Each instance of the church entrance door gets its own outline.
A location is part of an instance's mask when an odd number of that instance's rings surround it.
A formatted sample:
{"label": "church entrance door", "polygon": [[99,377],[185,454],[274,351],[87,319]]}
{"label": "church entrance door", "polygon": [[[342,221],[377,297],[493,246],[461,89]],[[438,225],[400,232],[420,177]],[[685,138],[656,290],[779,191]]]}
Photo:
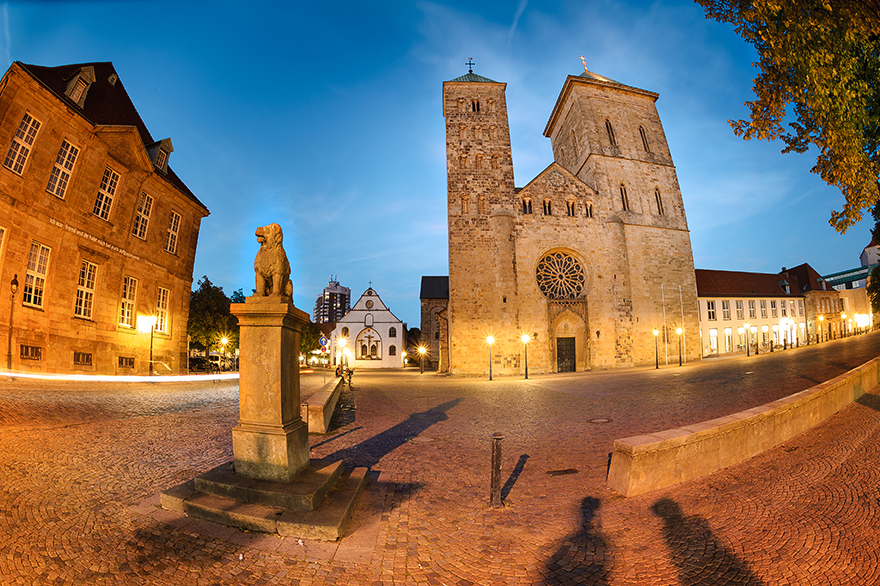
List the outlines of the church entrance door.
{"label": "church entrance door", "polygon": [[561,337],[557,339],[557,372],[573,372],[576,370],[575,351],[576,346],[574,337]]}

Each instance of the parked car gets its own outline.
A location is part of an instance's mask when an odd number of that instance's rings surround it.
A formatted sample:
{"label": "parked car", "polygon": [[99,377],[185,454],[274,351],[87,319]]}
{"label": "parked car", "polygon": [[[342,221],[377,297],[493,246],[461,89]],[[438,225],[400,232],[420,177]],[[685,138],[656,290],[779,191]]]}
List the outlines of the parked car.
{"label": "parked car", "polygon": [[189,368],[190,372],[194,373],[199,372],[209,372],[211,365],[208,360],[204,357],[198,356],[190,357],[189,362]]}

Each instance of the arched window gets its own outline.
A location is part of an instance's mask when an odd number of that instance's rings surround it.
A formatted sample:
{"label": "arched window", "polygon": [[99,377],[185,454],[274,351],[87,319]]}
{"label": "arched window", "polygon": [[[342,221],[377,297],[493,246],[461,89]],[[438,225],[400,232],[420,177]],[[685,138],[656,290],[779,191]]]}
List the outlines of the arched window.
{"label": "arched window", "polygon": [[463,124],[459,124],[459,131],[460,139],[463,140],[466,138],[467,132],[467,126]]}
{"label": "arched window", "polygon": [[479,112],[480,110],[480,103],[478,99],[473,99],[472,102],[472,111],[475,112]]}
{"label": "arched window", "polygon": [[439,340],[440,334],[439,330],[437,331],[435,331],[434,339],[437,340]]}
{"label": "arched window", "polygon": [[460,168],[462,169],[466,169],[467,167],[468,158],[467,154],[462,154],[461,153],[459,163],[460,161]]}
{"label": "arched window", "polygon": [[532,200],[529,198],[524,198],[522,201],[522,209],[524,215],[528,215],[532,214]]}
{"label": "arched window", "polygon": [[543,202],[543,212],[545,216],[549,216],[552,215],[551,200],[546,198]]}
{"label": "arched window", "polygon": [[494,169],[499,169],[499,157],[497,154],[493,154],[491,158],[491,168]]}
{"label": "arched window", "polygon": [[367,346],[366,344],[362,344],[361,349],[361,358],[366,358],[367,356]]}
{"label": "arched window", "polygon": [[589,218],[593,218],[593,207],[591,202],[586,202],[585,205],[585,216]]}
{"label": "arched window", "polygon": [[478,140],[480,140],[483,138],[482,133],[482,128],[479,124],[474,127],[474,138]]}
{"label": "arched window", "polygon": [[617,144],[612,124],[611,124],[610,120],[606,119],[605,122],[606,130],[608,135],[609,141],[612,146],[617,146]]}
{"label": "arched window", "polygon": [[620,192],[622,208],[625,211],[630,211],[629,203],[628,201],[627,190],[624,184],[620,183]]}
{"label": "arched window", "polygon": [[367,313],[364,320],[365,326],[366,327],[372,327],[374,319],[372,313]]}
{"label": "arched window", "polygon": [[377,345],[375,344],[371,344],[370,349],[370,357],[373,358],[377,358]]}
{"label": "arched window", "polygon": [[495,102],[494,98],[490,98],[488,101],[488,111],[490,112],[494,112],[495,110]]}
{"label": "arched window", "polygon": [[486,200],[485,196],[481,196],[478,200],[478,213],[482,214],[486,214],[487,213],[486,208]]}
{"label": "arched window", "polygon": [[465,214],[469,213],[469,201],[468,196],[462,196],[461,201],[461,214]]}
{"label": "arched window", "polygon": [[659,215],[664,215],[664,211],[663,206],[661,195],[659,188],[655,188],[655,197],[657,209]]}
{"label": "arched window", "polygon": [[391,327],[390,329],[389,327],[389,337],[394,338],[397,336],[397,332],[395,327]]}
{"label": "arched window", "polygon": [[567,201],[569,202],[566,202],[567,210],[567,215],[571,217],[571,216],[575,216],[575,202],[571,201]]}
{"label": "arched window", "polygon": [[458,111],[460,112],[464,112],[465,110],[465,99],[463,98],[459,98],[458,101]]}
{"label": "arched window", "polygon": [[475,158],[475,163],[474,168],[477,169],[482,169],[483,158],[483,154],[477,154]]}
{"label": "arched window", "polygon": [[639,131],[643,146],[645,152],[650,152],[649,144],[647,135],[645,129],[640,124]]}
{"label": "arched window", "polygon": [[388,352],[389,356],[396,356],[396,347],[395,345],[391,345],[390,347],[389,345]]}
{"label": "arched window", "polygon": [[349,333],[349,331],[348,327],[343,327],[342,330],[342,337],[348,337]]}
{"label": "arched window", "polygon": [[488,131],[489,135],[489,139],[494,140],[496,137],[496,126],[492,125],[490,125]]}

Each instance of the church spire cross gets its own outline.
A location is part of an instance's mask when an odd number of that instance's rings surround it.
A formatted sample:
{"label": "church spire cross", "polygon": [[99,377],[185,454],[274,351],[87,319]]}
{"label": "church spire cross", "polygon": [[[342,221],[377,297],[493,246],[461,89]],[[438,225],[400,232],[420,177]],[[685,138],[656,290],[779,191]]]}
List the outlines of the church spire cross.
{"label": "church spire cross", "polygon": [[469,57],[469,61],[464,64],[468,65],[469,69],[469,73],[473,73],[473,65],[475,65],[475,62],[473,62],[472,57]]}
{"label": "church spire cross", "polygon": [[588,69],[585,57],[582,55],[581,54],[580,59],[583,65],[585,73]]}

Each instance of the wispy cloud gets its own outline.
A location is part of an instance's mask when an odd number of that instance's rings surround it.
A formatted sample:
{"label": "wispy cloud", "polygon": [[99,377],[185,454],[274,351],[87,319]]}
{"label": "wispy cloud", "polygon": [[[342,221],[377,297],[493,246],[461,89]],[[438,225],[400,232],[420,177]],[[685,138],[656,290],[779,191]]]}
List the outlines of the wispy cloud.
{"label": "wispy cloud", "polygon": [[521,16],[525,10],[529,0],[521,0],[519,4],[515,13],[514,18],[508,33],[508,44],[510,43],[513,37],[515,32]]}

